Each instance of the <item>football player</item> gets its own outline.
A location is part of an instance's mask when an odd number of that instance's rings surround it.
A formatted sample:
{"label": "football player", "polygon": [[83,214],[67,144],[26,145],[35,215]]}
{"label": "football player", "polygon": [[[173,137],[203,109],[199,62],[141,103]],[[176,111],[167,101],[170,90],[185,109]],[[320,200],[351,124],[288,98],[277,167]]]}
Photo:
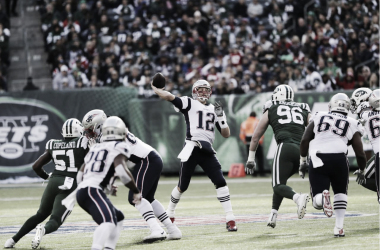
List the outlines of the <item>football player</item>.
{"label": "football player", "polygon": [[375,164],[371,161],[373,158],[370,159],[364,172],[363,173],[360,169],[353,173],[358,175],[357,182],[367,188],[373,190],[372,180],[367,178],[375,177],[376,191],[378,195],[378,201],[380,204],[379,185],[379,139],[380,133],[379,129],[380,125],[380,91],[379,89],[372,91],[366,88],[361,88],[354,91],[351,98],[352,112],[358,114],[359,118],[363,125],[370,141],[372,145],[373,150],[375,154],[374,158]]}
{"label": "football player", "polygon": [[78,190],[76,194],[77,202],[85,211],[91,215],[95,222],[99,225],[95,230],[91,250],[111,249],[115,249],[118,238],[122,229],[124,216],[122,212],[115,208],[103,191],[110,182],[115,173],[120,178],[121,182],[133,192],[133,203],[137,205],[141,203],[141,194],[135,183],[133,177],[126,167],[126,162],[130,156],[129,146],[124,141],[126,134],[126,128],[124,123],[119,117],[109,117],[104,121],[102,138],[103,142],[93,145],[85,158],[85,163],[81,168],[77,176]]}
{"label": "football player", "polygon": [[[358,120],[360,116],[364,111],[370,111],[371,107],[368,101],[372,93],[372,90],[368,88],[357,88],[353,93],[350,99],[351,103],[350,108],[351,113],[358,115]],[[375,156],[372,156],[367,162],[366,167],[363,173],[359,170],[355,171],[353,175],[357,175],[356,181],[361,185],[366,188],[372,191],[377,192],[376,182],[375,177]],[[359,177],[364,174],[364,179]],[[367,137],[371,138],[368,134]],[[364,149],[364,144],[363,147]],[[372,149],[372,144],[371,147]]]}
{"label": "football player", "polygon": [[[346,94],[338,93],[332,97],[329,103],[329,112],[318,112],[310,119],[310,123],[305,132],[302,139],[300,149],[300,174],[303,179],[306,169],[308,169],[311,194],[313,198],[313,207],[319,210],[322,209],[327,217],[331,217],[333,213],[329,189],[331,184],[334,195],[334,207],[336,218],[334,230],[334,237],[344,237],[345,233],[343,228],[345,212],[347,207],[347,194],[349,171],[349,164],[346,156],[348,145],[352,144],[360,170],[363,171],[366,164],[366,158],[361,139],[364,129],[361,123],[354,119],[347,116],[350,108],[350,100]],[[309,151],[309,164],[307,164],[307,155]]]}
{"label": "football player", "polygon": [[[45,152],[37,160],[33,165],[33,169],[39,177],[45,180],[49,180],[48,184],[44,191],[41,201],[39,209],[36,214],[29,218],[15,235],[6,241],[5,248],[13,248],[16,243],[25,235],[36,227],[36,233],[31,245],[34,250],[40,245],[42,237],[57,230],[65,220],[71,211],[61,204],[61,201],[68,196],[68,195],[77,188],[76,177],[78,170],[84,162],[84,158],[88,150],[88,140],[82,136],[83,132],[83,127],[79,120],[72,118],[63,123],[62,132],[63,139],[52,139],[47,142]],[[42,167],[52,160],[55,165],[54,173],[47,174]],[[49,221],[44,226],[38,223],[43,222],[51,214]]]}
{"label": "football player", "polygon": [[[183,235],[176,225],[174,225],[168,217],[161,203],[157,200],[154,197],[163,166],[162,160],[159,154],[152,147],[145,143],[128,131],[127,130],[125,141],[129,146],[130,156],[129,161],[136,164],[132,172],[132,174],[136,182],[137,187],[141,190],[143,199],[139,205],[135,205],[133,202],[133,192],[130,190],[128,199],[130,204],[136,207],[136,208],[147,222],[152,233],[144,238],[144,242],[151,242],[164,239],[166,234],[155,218],[155,216],[168,228],[168,234],[167,239],[170,240],[180,239]],[[85,130],[87,135],[93,138],[100,138],[102,134],[102,125],[107,115],[101,110],[92,110],[85,115],[83,119]],[[113,187],[112,182],[104,188],[107,193],[113,193]]]}
{"label": "football player", "polygon": [[289,178],[298,171],[299,165],[299,146],[301,138],[310,118],[310,110],[308,104],[294,102],[294,92],[290,86],[286,85],[277,86],[272,95],[272,100],[266,102],[263,109],[263,114],[251,140],[249,155],[246,165],[246,172],[251,175],[256,169],[255,155],[258,144],[261,137],[265,132],[270,124],[273,129],[274,134],[277,144],[277,149],[273,160],[272,177],[273,196],[272,205],[272,209],[268,220],[267,225],[273,228],[276,226],[276,222],[278,211],[284,197],[292,200],[296,203],[298,218],[301,219],[305,216],[306,206],[310,196],[307,194],[296,193],[290,186],[286,185]]}
{"label": "football player", "polygon": [[212,147],[215,136],[215,128],[217,128],[223,137],[227,138],[231,135],[222,106],[218,103],[214,105],[208,102],[212,92],[210,85],[206,80],[198,80],[193,84],[192,91],[192,98],[186,97],[177,97],[167,91],[157,88],[151,84],[152,88],[159,97],[172,103],[175,109],[183,114],[187,125],[187,129],[185,145],[178,157],[181,159],[180,177],[178,185],[173,189],[167,212],[173,222],[175,219],[175,209],[183,193],[187,190],[193,173],[197,165],[200,165],[216,187],[217,198],[220,202],[226,213],[226,226],[228,231],[237,231],[237,227],[235,221],[235,217],[233,213],[230,198],[229,190],[221,169],[221,165],[215,155],[216,153]]}

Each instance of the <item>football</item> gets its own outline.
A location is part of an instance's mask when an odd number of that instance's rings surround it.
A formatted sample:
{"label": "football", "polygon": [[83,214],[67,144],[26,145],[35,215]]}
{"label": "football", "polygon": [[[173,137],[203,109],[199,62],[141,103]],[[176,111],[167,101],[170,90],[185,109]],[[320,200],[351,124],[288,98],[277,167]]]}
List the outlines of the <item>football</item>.
{"label": "football", "polygon": [[156,73],[153,78],[153,83],[152,81],[153,86],[157,87],[155,88],[160,88],[160,89],[165,87],[166,80],[164,76],[160,73]]}

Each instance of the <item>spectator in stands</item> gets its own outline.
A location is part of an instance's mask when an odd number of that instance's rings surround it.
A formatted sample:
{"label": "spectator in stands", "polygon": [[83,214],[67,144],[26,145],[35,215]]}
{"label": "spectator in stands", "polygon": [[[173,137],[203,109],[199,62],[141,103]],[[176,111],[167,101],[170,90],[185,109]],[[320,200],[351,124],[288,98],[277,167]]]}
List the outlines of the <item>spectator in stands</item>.
{"label": "spectator in stands", "polygon": [[7,0],[5,1],[6,5],[7,16],[10,17],[12,15],[14,17],[18,17],[18,12],[16,11],[17,5],[18,0]]}
{"label": "spectator in stands", "polygon": [[259,19],[263,13],[264,11],[263,7],[259,2],[258,0],[252,0],[252,1],[248,6],[248,15],[250,19],[250,23],[253,25],[255,25],[258,23]]}
{"label": "spectator in stands", "polygon": [[336,81],[337,85],[346,90],[349,90],[354,89],[355,85],[354,75],[353,74],[352,70],[348,69],[347,75],[341,79],[340,79],[339,75],[336,79]]}
{"label": "spectator in stands", "polygon": [[70,89],[75,88],[76,83],[72,75],[68,73],[68,68],[66,65],[62,65],[59,72],[56,74],[53,80],[53,89],[56,90]]}
{"label": "spectator in stands", "polygon": [[7,92],[8,90],[7,82],[5,77],[3,76],[1,70],[0,72],[0,93]]}

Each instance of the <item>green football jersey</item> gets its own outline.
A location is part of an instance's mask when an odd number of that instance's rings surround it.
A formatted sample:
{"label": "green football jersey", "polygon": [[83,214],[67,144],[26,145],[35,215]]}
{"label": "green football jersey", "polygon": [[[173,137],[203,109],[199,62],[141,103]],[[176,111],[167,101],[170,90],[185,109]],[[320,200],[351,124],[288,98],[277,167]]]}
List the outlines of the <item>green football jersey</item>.
{"label": "green football jersey", "polygon": [[263,113],[268,112],[269,123],[273,129],[275,137],[277,144],[284,143],[293,143],[300,144],[303,134],[307,125],[308,114],[310,113],[310,109],[307,103],[300,103],[289,101],[268,101],[264,106]]}
{"label": "green football jersey", "polygon": [[55,170],[53,171],[53,175],[69,176],[75,178],[78,171],[81,167],[84,162],[84,158],[87,152],[88,146],[88,138],[81,136],[83,137],[61,139],[57,140],[53,139],[48,141],[46,145],[46,149],[51,155],[53,159],[55,166]]}

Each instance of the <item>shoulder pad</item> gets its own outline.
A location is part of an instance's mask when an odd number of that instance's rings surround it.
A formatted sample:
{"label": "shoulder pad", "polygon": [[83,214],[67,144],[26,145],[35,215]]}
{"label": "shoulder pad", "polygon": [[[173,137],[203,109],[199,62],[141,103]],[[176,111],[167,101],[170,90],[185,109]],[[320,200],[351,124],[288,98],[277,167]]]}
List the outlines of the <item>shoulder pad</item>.
{"label": "shoulder pad", "polygon": [[262,111],[263,115],[267,110],[273,106],[273,102],[270,100],[266,102],[263,107],[263,113]]}
{"label": "shoulder pad", "polygon": [[309,105],[306,103],[301,103],[301,108],[305,110],[309,113],[311,113],[311,111]]}

